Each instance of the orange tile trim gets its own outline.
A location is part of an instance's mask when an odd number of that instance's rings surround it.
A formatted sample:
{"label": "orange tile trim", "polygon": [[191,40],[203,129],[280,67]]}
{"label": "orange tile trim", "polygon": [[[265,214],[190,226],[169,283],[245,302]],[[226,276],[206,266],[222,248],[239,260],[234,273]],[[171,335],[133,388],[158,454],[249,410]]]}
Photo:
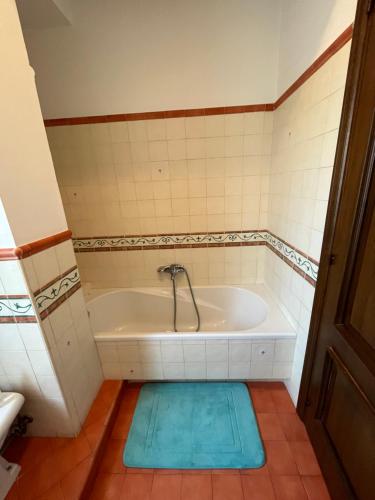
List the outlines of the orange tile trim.
{"label": "orange tile trim", "polygon": [[68,125],[74,125],[104,123],[124,121],[132,121],[158,119],[184,117],[203,116],[244,113],[266,111],[274,111],[301,86],[321,67],[352,38],[353,28],[351,24],[306,70],[274,103],[266,103],[243,105],[219,107],[187,109],[157,111],[134,113],[72,117],[48,119],[44,120],[45,127],[50,127]]}
{"label": "orange tile trim", "polygon": [[353,25],[350,25],[308,68],[306,70],[276,101],[274,104],[274,109],[276,109],[296,91],[300,87],[319,69],[335,54],[352,38],[353,29]]}
{"label": "orange tile trim", "polygon": [[[87,477],[85,478],[80,499],[81,500],[88,499],[93,488],[96,476],[99,470],[100,464],[103,457],[106,446],[108,442],[118,414],[121,403],[126,394],[127,381],[109,380],[105,380],[102,385],[102,388],[108,389],[112,387],[112,392],[114,392],[114,396],[111,403],[109,412],[103,429],[96,445],[92,466]],[[108,398],[103,397],[103,391],[99,391],[98,395],[92,407],[94,408],[92,413],[95,413],[95,406],[97,407],[104,403],[107,408],[108,406]],[[84,430],[88,428],[85,426],[87,419],[84,425]]]}
{"label": "orange tile trim", "polygon": [[0,261],[5,260],[13,260],[22,259],[30,256],[52,247],[58,244],[67,240],[71,239],[72,233],[70,230],[67,230],[32,242],[13,248],[0,248]]}
{"label": "orange tile trim", "polygon": [[185,109],[175,110],[157,111],[134,113],[129,113],[106,115],[87,116],[66,118],[46,119],[43,124],[47,127],[66,125],[75,125],[99,123],[117,122],[122,121],[133,121],[170,118],[203,116],[227,114],[266,111],[274,110],[273,103],[264,103],[262,104],[256,104],[223,107]]}

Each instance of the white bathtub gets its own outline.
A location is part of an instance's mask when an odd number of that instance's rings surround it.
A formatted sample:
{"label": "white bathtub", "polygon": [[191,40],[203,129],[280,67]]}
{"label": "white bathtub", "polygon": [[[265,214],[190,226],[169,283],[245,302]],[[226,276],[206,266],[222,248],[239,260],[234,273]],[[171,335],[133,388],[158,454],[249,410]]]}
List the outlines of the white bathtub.
{"label": "white bathtub", "polygon": [[259,334],[273,334],[277,336],[294,336],[294,331],[269,293],[263,285],[243,288],[229,286],[203,286],[193,287],[201,318],[201,327],[199,332],[195,332],[197,322],[188,287],[177,289],[177,333],[173,332],[173,297],[171,288],[159,288],[155,287],[145,288],[98,290],[91,291],[88,306],[91,324],[97,340],[118,340],[128,338],[151,338],[168,339],[225,337],[236,335],[237,338],[253,338]]}
{"label": "white bathtub", "polygon": [[92,290],[87,295],[90,319],[102,364],[105,378],[147,379],[284,379],[290,377],[295,343],[295,332],[268,290],[262,284],[244,288],[229,286],[203,286],[193,287],[201,318],[200,332],[195,332],[197,322],[189,290],[184,288],[177,289],[177,332],[173,332],[173,298],[171,288],[147,288]]}

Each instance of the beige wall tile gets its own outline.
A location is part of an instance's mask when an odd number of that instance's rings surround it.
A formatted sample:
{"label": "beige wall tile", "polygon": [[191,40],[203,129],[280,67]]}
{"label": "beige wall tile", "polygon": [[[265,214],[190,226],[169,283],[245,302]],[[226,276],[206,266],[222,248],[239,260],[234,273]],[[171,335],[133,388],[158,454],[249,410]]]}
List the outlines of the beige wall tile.
{"label": "beige wall tile", "polygon": [[184,160],[186,157],[186,141],[183,139],[176,139],[174,140],[168,140],[168,145],[167,143],[168,151],[168,156],[169,160]]}
{"label": "beige wall tile", "polygon": [[204,117],[190,117],[185,119],[185,125],[186,137],[189,138],[201,138],[205,137],[205,124]]}
{"label": "beige wall tile", "polygon": [[183,139],[186,137],[185,124],[185,118],[174,118],[165,120],[166,122],[166,135],[167,139]]}
{"label": "beige wall tile", "polygon": [[[347,45],[274,112],[263,112],[126,122],[47,129],[59,184],[69,224],[76,235],[95,235],[107,232],[136,233],[160,233],[192,231],[215,231],[266,228],[317,258],[319,254],[337,139],[337,134],[348,56]],[[265,252],[256,257],[257,266],[241,260],[241,269],[232,271],[237,283],[246,283],[246,279],[259,279],[263,275]],[[197,280],[230,280],[228,268],[220,273],[199,271],[197,266]],[[99,270],[94,280],[109,279]],[[128,283],[136,283],[134,272],[131,278],[124,279]],[[147,272],[146,282],[153,281]]]}
{"label": "beige wall tile", "polygon": [[166,121],[163,119],[155,119],[146,121],[147,137],[149,141],[158,141],[166,139]]}

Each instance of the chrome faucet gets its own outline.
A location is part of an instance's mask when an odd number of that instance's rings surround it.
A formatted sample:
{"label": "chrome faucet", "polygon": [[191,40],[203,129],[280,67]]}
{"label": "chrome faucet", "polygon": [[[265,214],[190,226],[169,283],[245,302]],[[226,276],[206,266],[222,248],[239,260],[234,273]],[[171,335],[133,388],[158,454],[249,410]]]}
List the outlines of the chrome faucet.
{"label": "chrome faucet", "polygon": [[181,272],[186,272],[186,271],[183,265],[177,264],[171,264],[169,265],[161,266],[157,269],[158,273],[166,273],[170,274],[171,278],[171,280],[174,280],[177,274]]}
{"label": "chrome faucet", "polygon": [[197,318],[197,324],[196,331],[198,332],[200,329],[200,317],[197,305],[195,299],[194,294],[188,273],[184,266],[179,264],[172,264],[158,267],[157,272],[170,274],[172,282],[173,290],[173,323],[174,331],[177,332],[177,308],[176,285],[176,275],[179,273],[185,273],[188,283],[193,303]]}

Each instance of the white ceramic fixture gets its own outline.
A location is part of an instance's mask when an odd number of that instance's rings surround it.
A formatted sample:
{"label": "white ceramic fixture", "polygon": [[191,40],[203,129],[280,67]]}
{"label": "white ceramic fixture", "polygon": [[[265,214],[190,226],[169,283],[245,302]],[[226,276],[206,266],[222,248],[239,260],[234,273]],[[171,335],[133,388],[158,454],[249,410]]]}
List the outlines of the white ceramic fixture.
{"label": "white ceramic fixture", "polygon": [[[0,392],[0,449],[3,444],[12,424],[24,403],[24,398],[21,394],[10,392]],[[10,463],[0,456],[0,498],[3,499],[16,479],[20,469],[20,466],[16,464]]]}
{"label": "white ceramic fixture", "polygon": [[195,332],[196,318],[189,289],[183,288],[177,289],[177,319],[178,333],[173,332],[173,297],[170,289],[157,287],[92,291],[90,299],[87,305],[91,324],[96,340],[104,340],[111,341],[132,338],[159,339],[164,338],[169,340],[187,338],[200,339],[221,338],[266,338],[272,336],[295,336],[295,332],[276,304],[268,290],[262,285],[255,285],[246,288],[230,286],[203,286],[193,287],[201,318],[201,327],[199,332]]}
{"label": "white ceramic fixture", "polygon": [[148,380],[285,380],[291,377],[296,333],[269,291],[261,284],[247,287],[219,286],[194,287],[194,292],[201,319],[200,330],[196,332],[196,317],[189,290],[183,288],[177,289],[177,322],[178,332],[173,332],[173,297],[170,289],[156,287],[128,289],[96,290],[91,288],[89,295],[88,309],[105,379]]}

